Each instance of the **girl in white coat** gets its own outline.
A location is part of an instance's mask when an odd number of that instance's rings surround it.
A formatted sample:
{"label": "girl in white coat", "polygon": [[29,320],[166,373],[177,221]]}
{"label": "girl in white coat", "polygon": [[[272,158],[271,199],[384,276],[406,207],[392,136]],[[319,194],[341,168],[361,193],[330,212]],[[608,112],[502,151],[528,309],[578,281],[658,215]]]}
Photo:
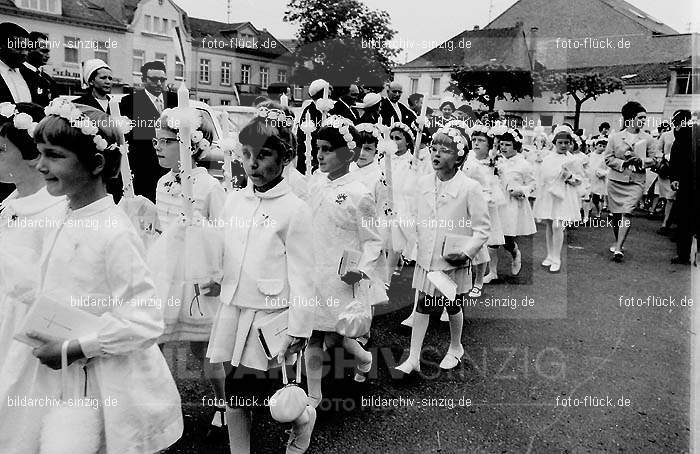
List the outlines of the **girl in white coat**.
{"label": "girl in white coat", "polygon": [[[382,241],[375,223],[376,211],[371,192],[349,173],[349,165],[357,156],[357,133],[353,125],[342,117],[331,116],[317,134],[319,170],[323,175],[311,189],[310,205],[313,217],[314,239],[313,243],[314,259],[313,274],[320,302],[315,311],[314,329],[306,354],[307,379],[310,402],[316,407],[322,399],[321,382],[322,375],[323,345],[329,348],[339,344],[356,358],[356,373],[365,374],[371,370],[373,356],[361,346],[357,340],[342,336],[338,333],[337,324],[348,305],[356,298],[366,304],[371,305],[387,299],[384,290],[384,271],[381,266]],[[339,264],[346,251],[360,253],[357,264],[349,268],[345,274],[338,276]]]}
{"label": "girl in white coat", "polygon": [[567,224],[581,219],[580,214],[581,198],[577,187],[582,184],[585,177],[584,172],[579,160],[568,152],[571,143],[574,139],[572,131],[565,127],[561,127],[554,131],[554,152],[545,156],[537,176],[537,194],[533,211],[535,217],[545,222],[546,226],[546,237],[547,255],[541,266],[547,267],[550,272],[555,273],[560,272],[561,262],[561,253],[564,237],[564,231]]}
{"label": "girl in white coat", "polygon": [[[468,149],[468,141],[457,128],[441,128],[434,135],[430,146],[434,174],[421,177],[415,187],[411,205],[416,227],[417,251],[416,265],[412,285],[418,293],[417,304],[413,318],[409,357],[395,369],[405,374],[420,371],[420,356],[431,313],[439,313],[446,307],[449,316],[450,342],[446,353],[439,367],[446,370],[456,367],[464,354],[461,338],[463,324],[462,303],[472,285],[471,267],[468,262],[476,257],[488,240],[490,226],[487,202],[480,184],[468,177],[459,169],[465,160]],[[445,274],[457,284],[457,297],[450,303],[428,278],[428,272],[439,271]],[[441,248],[447,235],[461,234],[466,238],[462,243],[463,250],[459,253],[453,253],[443,256]]]}
{"label": "girl in white coat", "polygon": [[[240,131],[239,140],[243,147],[241,157],[248,179],[248,187],[231,194],[227,200],[223,215],[224,228],[223,279],[220,284],[210,283],[212,294],[218,294],[222,303],[216,316],[207,353],[212,362],[230,362],[234,368],[226,377],[227,416],[231,454],[246,454],[250,452],[251,406],[244,401],[255,398],[262,402],[279,386],[280,365],[288,354],[301,348],[312,332],[315,301],[315,294],[310,271],[313,266],[311,216],[308,206],[295,195],[289,182],[283,178],[283,170],[292,158],[295,149],[293,136],[286,122],[287,117],[293,119],[292,112],[277,103],[259,111],[258,115]],[[288,320],[288,329],[282,349],[272,361],[266,356],[253,325],[263,319],[286,312]],[[304,453],[308,447],[316,417],[315,408],[309,405],[295,421],[286,453]]]}
{"label": "girl in white coat", "polygon": [[481,292],[485,279],[485,273],[487,265],[489,269],[488,283],[498,278],[497,272],[498,262],[498,247],[505,243],[499,212],[500,208],[506,201],[498,179],[494,172],[495,168],[489,156],[489,152],[492,146],[493,138],[488,135],[488,128],[481,124],[477,124],[472,129],[471,141],[473,149],[470,153],[464,166],[465,174],[479,182],[482,186],[488,203],[490,222],[490,231],[487,243],[488,259],[482,263],[473,263],[474,285],[468,296],[474,298],[481,296]]}
{"label": "girl in white coat", "polygon": [[521,252],[516,242],[516,237],[530,235],[536,233],[536,227],[532,213],[531,206],[528,199],[534,190],[535,178],[533,168],[519,152],[522,147],[522,135],[516,130],[508,128],[505,132],[498,135],[499,143],[499,150],[502,157],[499,161],[498,170],[501,185],[506,197],[506,203],[500,207],[500,214],[505,242],[504,248],[509,252],[512,257],[511,272],[513,276],[518,275],[521,269],[522,257]]}
{"label": "girl in white coat", "polygon": [[[153,453],[167,448],[182,436],[183,423],[178,392],[163,355],[155,343],[163,329],[162,313],[144,256],[143,246],[128,216],[114,204],[112,196],[106,192],[106,180],[117,175],[121,154],[118,145],[119,135],[105,114],[92,108],[57,102],[46,108],[47,117],[38,124],[34,135],[41,155],[36,168],[44,175],[50,195],[67,197],[68,205],[60,226],[46,239],[42,256],[39,295],[58,305],[73,306],[99,317],[101,322],[95,332],[77,339],[56,339],[37,332],[27,335],[43,344],[29,351],[23,361],[32,363],[19,380],[10,383],[0,376],[0,394],[4,395],[7,388],[21,389],[22,395],[32,398],[58,397],[62,344],[68,340],[68,374],[72,382],[85,381],[85,397],[98,401],[102,449],[107,453]],[[16,407],[0,411],[2,432],[20,434],[20,444],[6,445],[0,441],[0,452],[39,453],[40,425],[35,407]],[[91,304],[90,301],[115,301],[115,304]],[[86,304],[73,302],[76,297],[85,298]],[[107,398],[119,405],[103,405]],[[76,433],[84,429],[76,426]]]}

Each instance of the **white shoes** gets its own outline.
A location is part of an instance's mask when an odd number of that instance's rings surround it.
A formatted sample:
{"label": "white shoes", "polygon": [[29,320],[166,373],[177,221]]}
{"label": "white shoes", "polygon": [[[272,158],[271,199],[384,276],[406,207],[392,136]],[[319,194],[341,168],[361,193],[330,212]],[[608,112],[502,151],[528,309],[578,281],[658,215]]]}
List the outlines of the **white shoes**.
{"label": "white shoes", "polygon": [[420,360],[414,362],[410,357],[400,365],[395,367],[395,369],[400,371],[406,374],[410,374],[413,372],[420,372]]}
{"label": "white shoes", "polygon": [[483,283],[486,284],[490,283],[493,281],[498,279],[498,276],[499,275],[490,273],[483,277]]}
{"label": "white shoes", "polygon": [[521,261],[521,253],[519,249],[520,248],[516,248],[516,254],[513,260],[511,268],[512,275],[514,276],[518,275],[521,269],[522,264]]}
{"label": "white shoes", "polygon": [[552,262],[550,268],[549,267],[549,272],[553,273],[557,273],[559,272],[561,267],[561,263],[559,262]]}
{"label": "white shoes", "polygon": [[542,261],[541,265],[544,267],[550,267],[552,264],[552,262],[550,258],[548,257],[543,261]]}
{"label": "white shoes", "polygon": [[369,354],[369,361],[365,363],[357,364],[354,379],[355,382],[362,383],[366,381],[366,374],[371,370],[373,362],[373,357],[370,351]]}
{"label": "white shoes", "polygon": [[465,353],[463,346],[460,345],[460,350],[456,352],[448,349],[448,351],[443,359],[440,364],[439,367],[444,370],[449,370],[455,368],[459,363],[461,359]]}

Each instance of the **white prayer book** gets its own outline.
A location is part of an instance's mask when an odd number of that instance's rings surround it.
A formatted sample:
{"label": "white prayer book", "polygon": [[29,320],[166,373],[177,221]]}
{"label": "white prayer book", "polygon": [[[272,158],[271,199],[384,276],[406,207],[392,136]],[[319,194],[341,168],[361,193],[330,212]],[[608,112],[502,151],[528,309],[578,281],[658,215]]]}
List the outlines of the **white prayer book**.
{"label": "white prayer book", "polygon": [[339,276],[343,276],[350,270],[358,270],[361,257],[361,252],[355,250],[345,249],[339,263],[338,274]]}
{"label": "white prayer book", "polygon": [[282,343],[285,339],[288,331],[288,310],[272,313],[254,324],[254,328],[258,335],[259,340],[267,358],[270,359],[276,358],[282,349]]}
{"label": "white prayer book", "polygon": [[19,328],[14,335],[14,339],[34,347],[42,346],[42,342],[27,337],[26,333],[30,331],[65,340],[71,340],[95,333],[100,330],[105,323],[103,319],[96,315],[76,307],[67,306],[42,296],[32,305]]}
{"label": "white prayer book", "polygon": [[446,274],[442,271],[431,271],[433,272],[428,272],[427,277],[430,282],[446,297],[451,301],[455,300],[457,292],[457,284]]}
{"label": "white prayer book", "polygon": [[468,246],[469,241],[471,241],[471,236],[458,234],[446,234],[443,240],[442,249],[441,253],[443,257],[452,254],[464,254]]}

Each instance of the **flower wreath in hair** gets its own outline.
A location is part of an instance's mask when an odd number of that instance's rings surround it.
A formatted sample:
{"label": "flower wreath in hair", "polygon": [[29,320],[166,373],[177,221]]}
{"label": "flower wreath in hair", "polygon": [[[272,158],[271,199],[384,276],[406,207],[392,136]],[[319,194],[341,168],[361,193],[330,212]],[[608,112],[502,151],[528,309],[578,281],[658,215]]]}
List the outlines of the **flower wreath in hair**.
{"label": "flower wreath in hair", "polygon": [[257,111],[257,116],[275,123],[273,126],[287,127],[291,128],[293,125],[295,120],[294,116],[288,115],[283,111],[279,109],[270,109],[266,107],[259,107]]}
{"label": "flower wreath in hair", "polygon": [[361,132],[365,132],[369,133],[376,138],[378,142],[383,139],[382,133],[379,129],[376,124],[370,123],[361,123],[355,126],[356,131]]}
{"label": "flower wreath in hair", "polygon": [[508,128],[506,127],[504,132],[502,132],[497,136],[502,137],[506,135],[512,136],[513,140],[514,141],[519,143],[522,144],[523,140],[522,136],[518,130],[516,129]]}
{"label": "flower wreath in hair", "polygon": [[338,115],[332,115],[325,120],[322,125],[324,127],[330,127],[338,130],[345,141],[349,150],[354,150],[357,146],[351,133],[349,127],[354,126],[352,122],[346,118]]}
{"label": "flower wreath in hair", "polygon": [[504,124],[503,125],[500,121],[496,121],[494,125],[494,126],[489,129],[488,134],[492,137],[501,136],[509,132],[509,128]]}
{"label": "flower wreath in hair", "polygon": [[401,130],[409,136],[414,143],[415,143],[415,135],[409,126],[401,122],[395,122],[390,125],[389,130],[390,131],[394,130],[395,129],[399,129]]}
{"label": "flower wreath in hair", "polygon": [[204,136],[203,132],[199,129],[202,125],[202,121],[201,114],[194,108],[189,108],[177,107],[163,110],[163,114],[167,115],[167,128],[178,131],[176,139],[181,140],[179,130],[185,126],[189,126],[191,129],[190,139],[192,156],[200,152],[203,157],[211,148],[211,144]]}
{"label": "flower wreath in hair", "polygon": [[19,130],[26,130],[28,135],[32,137],[37,124],[29,114],[17,111],[15,104],[8,102],[2,102],[0,105],[0,116],[13,119],[13,126]]}
{"label": "flower wreath in hair", "polygon": [[479,122],[477,122],[471,129],[472,136],[475,133],[477,133],[491,137],[492,137],[492,134],[490,134],[490,129],[485,125]]}
{"label": "flower wreath in hair", "polygon": [[460,157],[464,156],[465,152],[465,148],[467,145],[467,141],[460,130],[455,127],[451,127],[443,126],[434,133],[432,137],[433,141],[439,134],[444,134],[450,137],[455,144],[458,151],[457,154]]}
{"label": "flower wreath in hair", "polygon": [[[92,140],[98,152],[108,150],[116,150],[125,151],[126,144],[119,145],[117,142],[109,144],[105,138],[99,134],[100,131],[97,124],[86,116],[75,104],[65,99],[57,98],[48,105],[44,110],[46,116],[57,116],[68,121],[71,127],[78,129],[81,133],[87,136],[92,136]],[[122,116],[109,119],[121,134],[126,134],[131,131],[133,124],[131,120],[127,117]]]}

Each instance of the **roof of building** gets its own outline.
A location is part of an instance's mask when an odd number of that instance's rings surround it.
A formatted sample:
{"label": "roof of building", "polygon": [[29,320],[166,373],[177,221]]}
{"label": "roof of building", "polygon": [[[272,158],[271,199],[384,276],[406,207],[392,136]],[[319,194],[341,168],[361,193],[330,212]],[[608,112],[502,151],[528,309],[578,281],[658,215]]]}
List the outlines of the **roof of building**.
{"label": "roof of building", "polygon": [[[288,54],[290,52],[281,41],[277,39],[265,29],[259,30],[250,22],[225,23],[211,20],[189,17],[188,21],[193,40],[192,44],[196,47],[202,47],[203,42],[209,40],[216,41],[218,49],[226,49],[238,52],[244,53],[278,57]],[[243,46],[237,45],[231,40],[237,36],[238,31],[246,27],[250,27],[255,31],[258,44],[255,48],[250,48]]]}
{"label": "roof of building", "polygon": [[[38,11],[18,8],[12,0],[0,0],[0,13],[2,13],[48,21],[69,23],[96,28],[101,28],[108,27],[113,30],[118,29],[122,31],[126,31],[126,24],[121,17],[115,17],[114,12],[110,11],[104,6],[103,1],[115,1],[113,0],[62,0],[62,14],[60,15],[45,13]],[[132,3],[137,0],[122,0]]]}
{"label": "roof of building", "polygon": [[568,72],[575,73],[597,72],[603,76],[610,76],[620,78],[627,85],[647,85],[666,84],[671,74],[670,63],[644,63],[642,64],[619,65],[609,66],[598,66],[594,67],[569,69]]}
{"label": "roof of building", "polygon": [[516,26],[508,28],[496,28],[465,31],[459,34],[404,65],[400,65],[397,69],[448,67],[466,65],[482,66],[487,64],[496,65],[507,65],[515,68],[530,69],[531,65],[524,33],[521,25],[516,23]]}

